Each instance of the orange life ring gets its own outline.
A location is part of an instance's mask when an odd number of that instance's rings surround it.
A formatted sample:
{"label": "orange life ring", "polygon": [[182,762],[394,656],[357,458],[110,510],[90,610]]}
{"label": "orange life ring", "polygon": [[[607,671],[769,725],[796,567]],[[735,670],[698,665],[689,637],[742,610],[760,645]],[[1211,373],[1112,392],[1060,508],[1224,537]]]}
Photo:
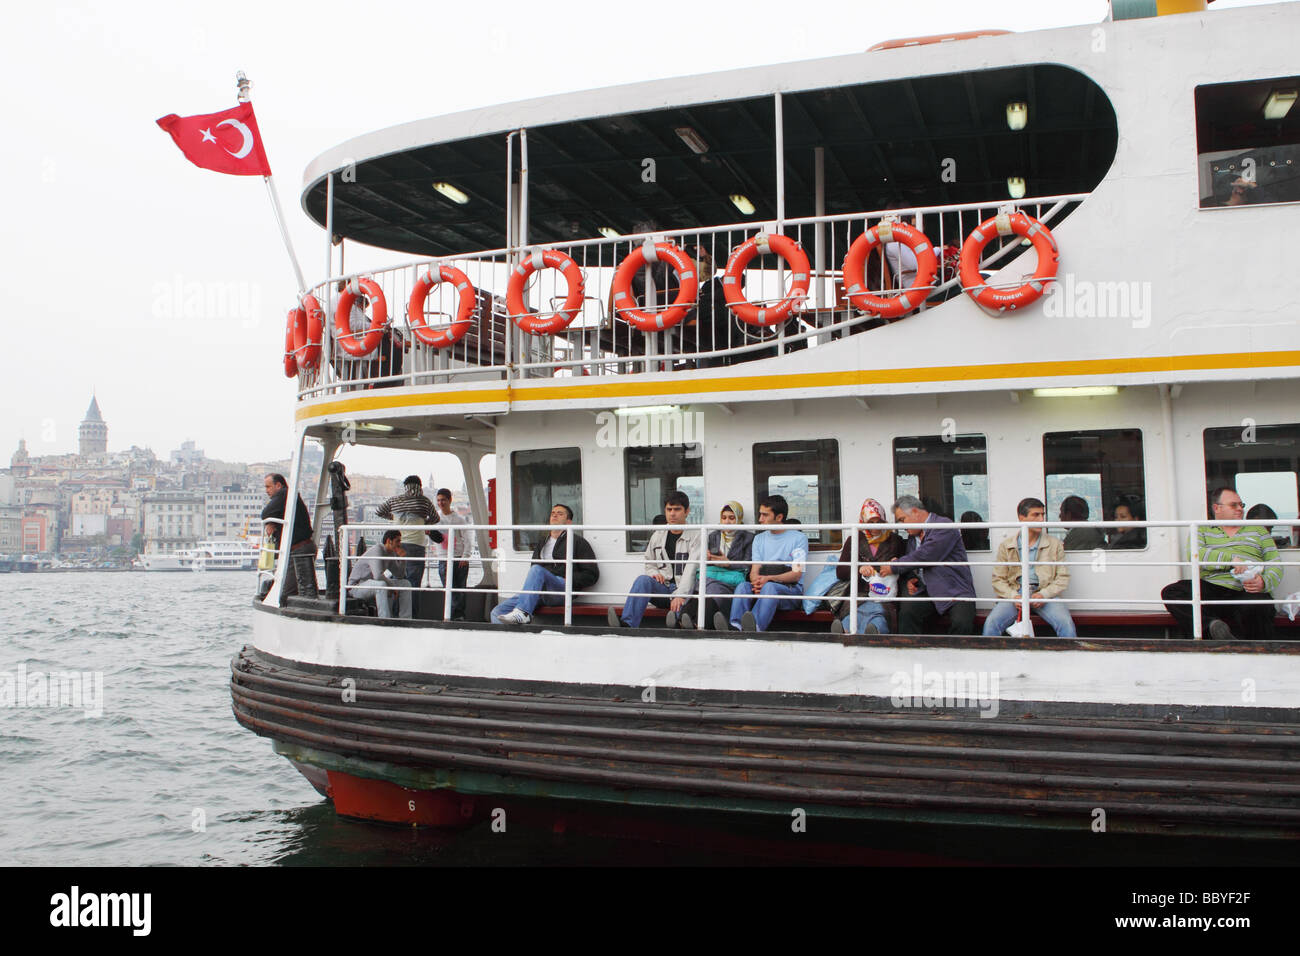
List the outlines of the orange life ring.
{"label": "orange life ring", "polygon": [[[682,321],[695,303],[698,295],[698,278],[694,263],[686,253],[675,245],[664,242],[657,243],[647,240],[643,245],[636,248],[625,258],[616,271],[612,287],[615,313],[643,332],[651,332],[671,328]],[[679,283],[678,293],[671,306],[660,312],[649,312],[635,307],[631,284],[637,272],[649,262],[663,261],[673,267]]]}
{"label": "orange life ring", "polygon": [[[408,323],[415,337],[425,344],[435,348],[449,347],[462,339],[473,324],[472,317],[477,303],[477,292],[463,272],[453,266],[441,265],[436,272],[430,270],[415,284],[408,303]],[[424,304],[432,289],[441,282],[451,282],[459,292],[459,304],[455,320],[448,328],[435,330],[428,326],[424,313]]]}
{"label": "orange life ring", "polygon": [[302,297],[302,307],[291,311],[294,331],[293,346],[294,357],[298,368],[306,370],[315,369],[320,363],[324,314],[319,302],[313,295],[307,294]]}
{"label": "orange life ring", "polygon": [[295,331],[297,323],[297,316],[302,311],[298,309],[288,310],[286,321],[286,332],[284,358],[284,369],[286,377],[292,378],[297,374],[298,368],[294,352],[295,344]]}
{"label": "orange life ring", "polygon": [[[964,242],[960,256],[960,276],[963,289],[980,305],[987,309],[1000,312],[1009,309],[1014,310],[1030,304],[1040,298],[1057,273],[1059,249],[1049,229],[1039,221],[1018,211],[1010,214],[1003,213],[986,220],[973,230]],[[1013,290],[1005,291],[993,289],[987,285],[979,270],[981,257],[985,246],[997,235],[1007,236],[1012,234],[1026,238],[1032,242],[1038,258],[1037,270],[1030,280]]]}
{"label": "orange life ring", "polygon": [[[582,305],[584,294],[584,283],[580,268],[572,258],[557,250],[549,249],[544,251],[536,250],[524,258],[512,271],[508,285],[506,302],[509,315],[521,330],[534,335],[552,334],[566,328],[577,315]],[[567,281],[568,291],[563,307],[556,312],[544,314],[533,313],[524,302],[524,291],[528,278],[535,272],[544,268],[557,268]]]}
{"label": "orange life ring", "polygon": [[[360,278],[348,283],[338,302],[335,319],[336,341],[352,357],[362,357],[368,355],[377,348],[382,338],[387,319],[386,301],[382,289],[370,278]],[[363,293],[370,298],[372,307],[370,327],[364,332],[352,333],[350,325],[350,312],[355,299]]]}
{"label": "orange life ring", "polygon": [[[858,237],[851,245],[843,263],[843,279],[846,297],[856,308],[865,313],[888,319],[898,318],[921,304],[932,290],[938,264],[932,243],[924,233],[912,226],[899,222],[881,222]],[[885,296],[875,295],[866,288],[865,271],[867,259],[873,247],[879,242],[883,251],[884,244],[900,241],[912,250],[917,260],[917,275],[910,287],[899,295]]]}
{"label": "orange life ring", "polygon": [[[747,324],[759,326],[771,326],[786,321],[799,301],[806,298],[810,284],[810,266],[807,256],[796,241],[780,234],[771,235],[760,233],[733,250],[723,277],[724,298],[731,311]],[[775,306],[762,308],[743,299],[743,273],[748,264],[760,254],[774,253],[787,260],[792,271],[792,283],[790,291]]]}

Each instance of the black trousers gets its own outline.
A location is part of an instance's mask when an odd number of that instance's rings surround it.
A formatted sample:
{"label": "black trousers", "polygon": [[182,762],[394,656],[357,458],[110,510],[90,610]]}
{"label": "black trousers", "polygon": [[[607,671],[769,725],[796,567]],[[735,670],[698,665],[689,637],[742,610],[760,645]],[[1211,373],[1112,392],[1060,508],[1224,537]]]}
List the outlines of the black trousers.
{"label": "black trousers", "polygon": [[[1261,602],[1258,606],[1240,605],[1201,605],[1202,636],[1208,636],[1208,625],[1211,619],[1219,619],[1228,624],[1235,637],[1246,640],[1276,640],[1274,624],[1275,610],[1272,595],[1268,592],[1251,593],[1244,590],[1226,587],[1202,580],[1201,585],[1202,600],[1255,600]],[[1166,604],[1167,609],[1177,622],[1186,639],[1191,639],[1193,627],[1193,610],[1191,604]],[[1162,588],[1161,597],[1164,601],[1190,600],[1192,596],[1192,581],[1184,579]]]}
{"label": "black trousers", "polygon": [[[908,601],[899,603],[898,620],[898,629],[900,634],[933,634],[940,633],[937,626],[941,617],[932,601]],[[975,605],[973,601],[955,601],[946,613],[948,624],[948,633],[956,635],[970,635],[974,633]]]}
{"label": "black trousers", "polygon": [[[464,618],[466,595],[462,589],[466,587],[469,571],[468,561],[463,559],[453,561],[452,582],[453,591],[452,598],[452,618],[459,620]],[[447,577],[447,563],[446,559],[440,559],[437,564],[437,568],[441,585],[445,588]]]}

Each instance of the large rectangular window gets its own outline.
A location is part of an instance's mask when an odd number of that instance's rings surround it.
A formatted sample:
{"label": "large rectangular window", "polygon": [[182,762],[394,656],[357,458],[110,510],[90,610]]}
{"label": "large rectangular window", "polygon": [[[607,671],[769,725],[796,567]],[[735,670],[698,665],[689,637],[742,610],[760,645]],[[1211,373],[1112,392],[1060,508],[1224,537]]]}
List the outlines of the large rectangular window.
{"label": "large rectangular window", "polygon": [[[675,490],[684,492],[691,502],[687,522],[704,521],[704,489],[702,465],[702,446],[698,444],[685,444],[648,447],[634,447],[625,449],[626,519],[628,524],[651,524],[657,515],[662,515],[664,499],[668,493]],[[626,538],[628,552],[644,551],[652,531],[627,531]]]}
{"label": "large rectangular window", "polygon": [[[583,521],[580,448],[557,448],[518,451],[511,454],[512,524],[548,524],[550,508],[555,504],[564,504],[572,508],[574,524]],[[512,533],[514,550],[531,550],[543,532],[517,532]]]}
{"label": "large rectangular window", "polygon": [[1295,103],[1300,86],[1300,75],[1197,86],[1195,92],[1200,207],[1232,207],[1300,201],[1300,108]]}
{"label": "large rectangular window", "polygon": [[[1043,434],[1043,453],[1047,515],[1065,520],[1146,520],[1143,444],[1139,429],[1097,429]],[[1147,536],[1144,529],[1119,528],[1103,529],[1078,528],[1067,532],[1058,528],[1049,532],[1064,539],[1068,550],[1092,550],[1096,548],[1145,548]]]}
{"label": "large rectangular window", "polygon": [[[803,523],[826,523],[842,521],[838,452],[838,442],[833,439],[758,443],[753,446],[754,504],[755,512],[750,521],[756,523],[758,502],[767,495],[778,494],[785,498],[789,508],[788,519],[795,519]],[[836,548],[841,546],[842,532],[837,529],[828,531],[806,531],[810,544]]]}
{"label": "large rectangular window", "polygon": [[1242,427],[1207,428],[1204,432],[1207,493],[1217,487],[1228,486],[1235,488],[1246,507],[1246,517],[1274,515],[1283,522],[1271,525],[1273,536],[1283,548],[1299,546],[1295,524],[1300,508],[1300,423]]}
{"label": "large rectangular window", "polygon": [[[989,521],[990,517],[987,475],[986,439],[982,434],[899,437],[893,441],[895,497],[908,494],[918,497],[928,511],[960,521]],[[988,534],[980,531],[967,531],[962,533],[967,550],[989,550]]]}

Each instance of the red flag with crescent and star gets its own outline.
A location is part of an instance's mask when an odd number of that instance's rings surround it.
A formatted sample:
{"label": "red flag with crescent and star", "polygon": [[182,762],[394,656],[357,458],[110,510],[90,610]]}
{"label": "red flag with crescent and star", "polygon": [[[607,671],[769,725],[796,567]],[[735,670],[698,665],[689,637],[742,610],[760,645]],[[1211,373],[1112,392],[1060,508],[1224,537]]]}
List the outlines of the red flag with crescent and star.
{"label": "red flag with crescent and star", "polygon": [[158,119],[157,124],[171,136],[186,158],[199,167],[232,175],[254,175],[271,176],[271,171],[263,147],[251,103],[246,102],[219,113],[183,117],[173,114]]}

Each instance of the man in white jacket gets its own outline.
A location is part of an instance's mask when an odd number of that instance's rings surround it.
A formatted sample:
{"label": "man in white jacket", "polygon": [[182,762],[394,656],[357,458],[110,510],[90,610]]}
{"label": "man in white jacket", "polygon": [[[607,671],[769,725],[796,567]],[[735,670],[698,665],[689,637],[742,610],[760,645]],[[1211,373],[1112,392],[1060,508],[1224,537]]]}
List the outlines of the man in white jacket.
{"label": "man in white jacket", "polygon": [[653,534],[646,548],[645,573],[635,580],[620,615],[612,606],[608,611],[608,622],[611,627],[639,627],[647,605],[653,601],[660,606],[667,602],[670,614],[678,615],[696,588],[701,548],[700,534],[694,530],[684,531],[679,528],[685,524],[690,505],[688,496],[680,491],[672,491],[665,498],[664,511],[667,525]]}

